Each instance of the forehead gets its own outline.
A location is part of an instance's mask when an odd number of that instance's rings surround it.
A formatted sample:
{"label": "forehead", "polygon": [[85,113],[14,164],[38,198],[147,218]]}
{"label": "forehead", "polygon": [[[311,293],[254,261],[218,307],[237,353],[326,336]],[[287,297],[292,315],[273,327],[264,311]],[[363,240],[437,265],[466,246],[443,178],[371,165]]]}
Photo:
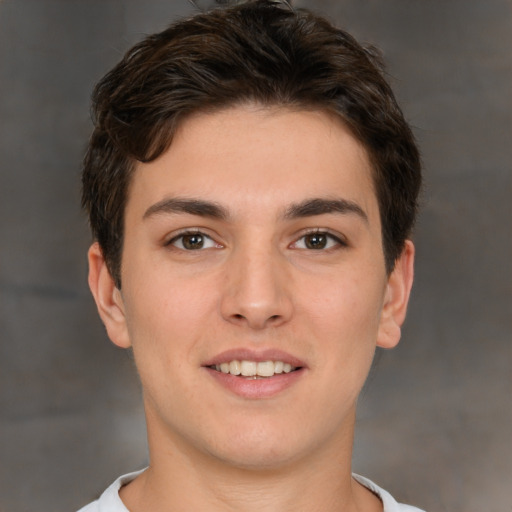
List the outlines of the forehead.
{"label": "forehead", "polygon": [[136,164],[126,210],[141,210],[168,197],[198,197],[219,202],[234,211],[242,211],[250,206],[264,211],[284,209],[291,203],[301,202],[306,197],[339,197],[356,202],[371,215],[376,208],[376,199],[373,185],[371,164],[366,150],[349,131],[340,120],[322,111],[292,110],[285,108],[267,108],[255,105],[229,108],[212,114],[196,114],[185,120],[176,133],[170,147],[156,161]]}

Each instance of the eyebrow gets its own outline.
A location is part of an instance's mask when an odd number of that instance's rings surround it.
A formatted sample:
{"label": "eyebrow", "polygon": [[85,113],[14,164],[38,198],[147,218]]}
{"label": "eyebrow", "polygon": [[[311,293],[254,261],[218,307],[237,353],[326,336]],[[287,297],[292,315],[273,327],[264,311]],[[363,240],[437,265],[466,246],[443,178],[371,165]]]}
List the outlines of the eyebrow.
{"label": "eyebrow", "polygon": [[[206,217],[223,220],[227,220],[230,216],[227,209],[223,206],[217,203],[204,200],[189,198],[166,198],[151,206],[144,212],[143,219],[146,219],[155,215],[182,213]],[[283,215],[283,219],[290,220],[300,218],[332,213],[349,214],[354,214],[358,216],[367,223],[368,219],[367,215],[363,209],[356,203],[350,200],[342,199],[311,198],[291,205],[286,209]]]}
{"label": "eyebrow", "polygon": [[182,213],[225,220],[229,217],[228,212],[224,207],[214,202],[206,201],[198,199],[184,198],[166,198],[156,203],[148,208],[143,215],[143,220],[155,215],[162,214]]}
{"label": "eyebrow", "polygon": [[335,199],[313,198],[292,205],[287,208],[284,214],[284,219],[295,219],[299,218],[333,213],[348,214],[354,214],[358,216],[368,224],[368,217],[364,210],[356,203],[352,201],[344,199]]}

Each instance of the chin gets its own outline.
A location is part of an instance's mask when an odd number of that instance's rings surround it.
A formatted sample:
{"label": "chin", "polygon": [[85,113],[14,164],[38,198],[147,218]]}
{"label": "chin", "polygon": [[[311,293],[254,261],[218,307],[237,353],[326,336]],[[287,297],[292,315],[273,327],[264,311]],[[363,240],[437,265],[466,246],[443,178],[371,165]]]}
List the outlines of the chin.
{"label": "chin", "polygon": [[288,451],[275,447],[250,446],[252,447],[235,453],[231,451],[227,453],[217,454],[217,459],[224,464],[231,467],[252,472],[257,471],[269,471],[282,469],[295,462],[297,455],[292,450]]}
{"label": "chin", "polygon": [[277,470],[295,462],[303,454],[308,452],[307,445],[307,440],[298,438],[299,429],[295,429],[291,436],[288,430],[287,435],[283,435],[283,431],[274,432],[266,426],[259,428],[255,426],[251,428],[239,429],[226,439],[224,446],[216,444],[213,456],[228,465],[241,469],[253,471]]}

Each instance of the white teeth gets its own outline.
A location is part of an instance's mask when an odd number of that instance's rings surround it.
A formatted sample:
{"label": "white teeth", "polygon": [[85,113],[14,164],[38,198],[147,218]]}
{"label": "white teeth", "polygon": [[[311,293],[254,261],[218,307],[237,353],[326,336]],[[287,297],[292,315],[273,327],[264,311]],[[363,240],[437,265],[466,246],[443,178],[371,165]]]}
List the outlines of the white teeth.
{"label": "white teeth", "polygon": [[257,375],[264,377],[268,377],[273,375],[274,373],[274,363],[271,361],[268,361],[264,362],[259,362],[257,365]]}
{"label": "white teeth", "polygon": [[241,374],[241,365],[239,361],[235,360],[234,360],[229,363],[229,373],[230,373],[237,376]]}
{"label": "white teeth", "polygon": [[245,361],[245,360],[241,362],[241,375],[244,376],[253,376],[257,374],[257,363],[253,361]]}
{"label": "white teeth", "polygon": [[289,373],[297,368],[282,361],[269,361],[259,362],[244,360],[240,361],[234,360],[229,362],[225,362],[215,365],[216,370],[223,373],[232,375],[257,378],[258,377],[271,377],[276,374]]}

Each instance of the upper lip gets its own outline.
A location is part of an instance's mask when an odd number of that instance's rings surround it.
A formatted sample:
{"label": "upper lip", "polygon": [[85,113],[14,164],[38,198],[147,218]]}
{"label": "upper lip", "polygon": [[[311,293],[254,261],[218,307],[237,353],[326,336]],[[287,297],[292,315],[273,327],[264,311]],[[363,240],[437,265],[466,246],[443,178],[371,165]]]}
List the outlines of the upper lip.
{"label": "upper lip", "polygon": [[257,350],[245,348],[236,348],[224,351],[207,360],[203,365],[205,367],[218,365],[235,360],[242,361],[242,360],[259,362],[272,361],[281,361],[289,364],[295,367],[306,367],[305,362],[294,356],[284,351],[277,349],[269,349]]}

